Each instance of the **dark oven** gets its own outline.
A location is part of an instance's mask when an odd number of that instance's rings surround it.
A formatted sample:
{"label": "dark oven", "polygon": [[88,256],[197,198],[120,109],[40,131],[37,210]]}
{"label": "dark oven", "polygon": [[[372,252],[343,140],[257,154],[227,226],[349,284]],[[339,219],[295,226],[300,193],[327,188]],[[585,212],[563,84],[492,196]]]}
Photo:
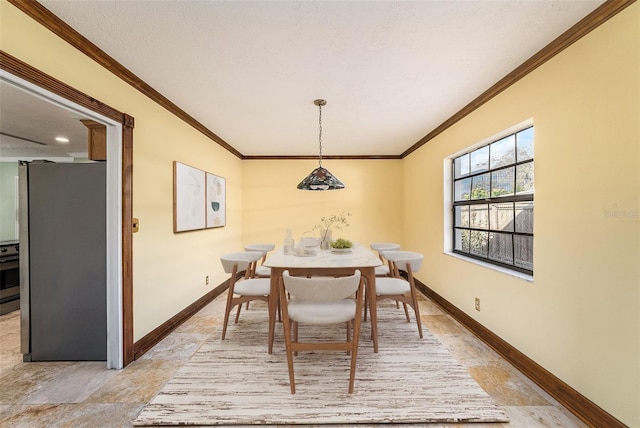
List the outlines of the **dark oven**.
{"label": "dark oven", "polygon": [[18,242],[0,242],[0,315],[14,311],[20,308],[19,260],[19,247]]}

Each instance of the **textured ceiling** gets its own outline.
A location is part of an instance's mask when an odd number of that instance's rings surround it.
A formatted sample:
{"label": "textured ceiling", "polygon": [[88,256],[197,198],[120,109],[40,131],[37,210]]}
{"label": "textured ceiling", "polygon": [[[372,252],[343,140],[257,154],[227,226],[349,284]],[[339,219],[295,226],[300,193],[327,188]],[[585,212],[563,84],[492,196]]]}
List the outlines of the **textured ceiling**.
{"label": "textured ceiling", "polygon": [[328,100],[323,110],[323,155],[399,155],[604,2],[600,1],[514,1],[127,1],[40,1],[45,7],[244,155],[318,155],[318,108],[312,103],[316,97]]}
{"label": "textured ceiling", "polygon": [[[61,161],[67,158],[87,158],[88,132],[87,128],[80,120],[86,118],[30,94],[3,81],[0,85],[0,156],[3,160],[26,160],[45,157],[51,160]],[[65,137],[70,141],[66,143],[55,141],[55,137]]]}

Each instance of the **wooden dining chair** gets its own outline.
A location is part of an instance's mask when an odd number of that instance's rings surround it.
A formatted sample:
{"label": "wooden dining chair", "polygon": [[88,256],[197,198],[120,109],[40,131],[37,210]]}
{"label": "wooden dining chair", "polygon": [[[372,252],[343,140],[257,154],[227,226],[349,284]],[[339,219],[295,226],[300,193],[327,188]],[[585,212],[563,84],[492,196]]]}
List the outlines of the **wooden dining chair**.
{"label": "wooden dining chair", "polygon": [[[263,255],[260,260],[253,263],[251,269],[248,273],[247,277],[255,278],[270,278],[271,274],[271,268],[262,265],[266,259],[268,252],[273,250],[275,248],[275,244],[263,243],[261,244],[249,244],[244,247],[244,251],[254,251],[261,252]],[[246,309],[249,309],[249,301],[247,301],[245,305]]]}
{"label": "wooden dining chair", "polygon": [[271,269],[268,267],[262,265],[266,259],[268,252],[274,250],[275,246],[274,244],[266,243],[262,243],[260,244],[249,244],[244,247],[245,251],[257,251],[262,253],[263,255],[259,261],[255,264],[254,268],[254,277],[269,278],[271,274]]}
{"label": "wooden dining chair", "polygon": [[[419,271],[425,257],[421,253],[406,251],[391,251],[387,250],[382,253],[383,257],[391,263],[391,276],[376,278],[376,294],[375,298],[378,300],[389,299],[403,304],[407,322],[410,322],[408,306],[413,308],[420,338],[423,337],[421,322],[413,274]],[[401,272],[406,272],[406,279],[401,274]],[[366,318],[366,309],[367,305],[365,303],[365,320]],[[372,296],[366,296],[366,299],[373,298]]]}
{"label": "wooden dining chair", "polygon": [[[289,275],[289,271],[285,271],[279,283],[279,289],[283,320],[291,393],[295,395],[295,383],[293,357],[300,351],[325,350],[346,351],[351,356],[349,386],[348,392],[353,393],[358,345],[360,333],[364,291],[364,279],[358,270],[354,275],[339,277],[295,277]],[[324,325],[346,323],[347,329],[347,337],[345,342],[331,342],[327,341],[311,342],[307,341],[301,342],[298,338],[298,324]],[[291,297],[287,299],[287,292]]]}
{"label": "wooden dining chair", "polygon": [[[255,263],[263,257],[263,253],[256,251],[248,251],[225,254],[220,258],[224,271],[230,275],[228,294],[226,303],[222,336],[222,340],[225,339],[228,321],[232,309],[237,305],[237,310],[235,319],[235,323],[238,323],[241,310],[242,304],[253,300],[261,300],[267,302],[270,292],[270,278],[257,278],[253,277],[253,271]],[[238,277],[241,272],[246,272],[239,280]]]}
{"label": "wooden dining chair", "polygon": [[400,245],[395,243],[371,243],[370,246],[371,249],[377,252],[380,259],[384,264],[375,268],[375,273],[376,277],[386,277],[391,276],[391,266],[390,262],[385,259],[382,254],[385,251],[396,250],[400,250]]}

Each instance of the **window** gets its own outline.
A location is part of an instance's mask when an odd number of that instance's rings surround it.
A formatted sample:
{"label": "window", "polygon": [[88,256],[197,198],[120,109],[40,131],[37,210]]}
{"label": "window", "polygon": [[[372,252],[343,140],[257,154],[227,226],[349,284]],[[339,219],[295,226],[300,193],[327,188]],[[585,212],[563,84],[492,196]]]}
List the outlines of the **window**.
{"label": "window", "polygon": [[529,274],[533,274],[534,173],[534,127],[529,127],[457,157],[453,158],[453,252]]}

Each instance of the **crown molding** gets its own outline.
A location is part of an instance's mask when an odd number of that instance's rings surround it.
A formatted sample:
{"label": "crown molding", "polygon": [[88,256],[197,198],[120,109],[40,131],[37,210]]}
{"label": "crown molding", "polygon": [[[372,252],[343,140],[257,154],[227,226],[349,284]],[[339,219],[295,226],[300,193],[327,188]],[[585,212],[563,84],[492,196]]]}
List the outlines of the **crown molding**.
{"label": "crown molding", "polygon": [[401,154],[401,158],[404,158],[489,101],[517,82],[543,64],[611,18],[636,1],[637,0],[607,0],[607,1],[531,57],[484,92]]}
{"label": "crown molding", "polygon": [[239,158],[242,158],[242,154],[229,144],[160,93],[82,35],[67,24],[38,2],[31,0],[7,0],[13,5],[39,23],[118,77],[127,83],[212,140]]}
{"label": "crown molding", "polygon": [[[307,159],[303,156],[245,156],[229,144],[130,71],[67,24],[39,3],[32,0],[7,0],[13,5],[89,57],[191,126],[242,160]],[[507,75],[398,156],[347,156],[325,157],[336,159],[402,159],[416,150],[477,109],[565,49],[636,1],[637,0],[608,0],[599,7]]]}

